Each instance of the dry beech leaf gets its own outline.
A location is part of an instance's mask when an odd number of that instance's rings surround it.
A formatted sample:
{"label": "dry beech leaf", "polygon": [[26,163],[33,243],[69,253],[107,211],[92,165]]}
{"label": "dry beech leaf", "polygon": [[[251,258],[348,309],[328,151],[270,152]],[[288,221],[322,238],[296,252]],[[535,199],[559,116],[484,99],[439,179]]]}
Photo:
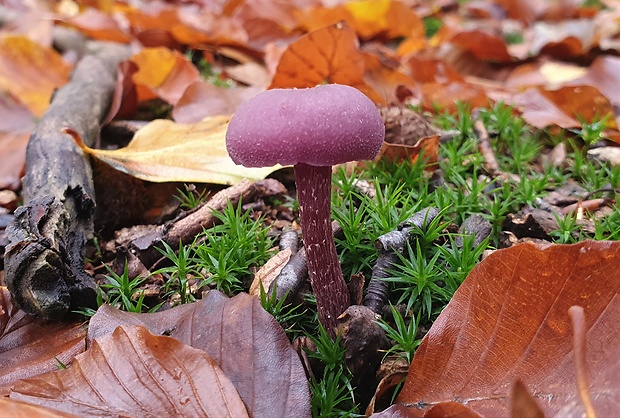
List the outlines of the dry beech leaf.
{"label": "dry beech leaf", "polygon": [[77,415],[70,414],[43,407],[30,404],[6,398],[0,397],[0,418],[78,418]]}
{"label": "dry beech leaf", "polygon": [[499,36],[478,30],[472,31],[464,31],[455,35],[450,41],[451,42],[474,54],[478,59],[497,62],[511,62],[513,59],[508,52],[507,46],[504,40]]}
{"label": "dry beech leaf", "polygon": [[205,119],[196,124],[178,124],[169,120],[154,120],[134,134],[133,140],[126,147],[116,150],[108,150],[92,149],[85,146],[74,131],[68,130],[85,152],[120,171],[141,179],[153,182],[193,182],[231,185],[239,182],[245,178],[252,180],[261,179],[282,167],[277,165],[272,167],[260,168],[248,168],[234,164],[228,155],[225,145],[225,133],[231,116],[219,116]]}
{"label": "dry beech leaf", "polygon": [[267,292],[273,282],[280,273],[283,268],[290,260],[292,253],[290,248],[286,248],[273,256],[257,271],[255,275],[249,290],[250,295],[260,297],[260,289],[261,283],[264,290]]}
{"label": "dry beech leaf", "polygon": [[250,415],[254,417],[310,417],[310,397],[306,375],[298,355],[291,345],[282,328],[272,316],[263,310],[258,299],[243,293],[229,299],[222,293],[212,290],[201,300],[192,304],[179,306],[163,312],[148,314],[132,314],[103,305],[89,323],[89,342],[110,333],[118,326],[123,324],[144,326],[156,335],[165,334],[193,347],[206,351],[212,357],[235,386]]}
{"label": "dry beech leaf", "polygon": [[93,8],[87,8],[84,12],[74,17],[65,20],[65,23],[72,26],[91,38],[103,41],[111,41],[115,42],[126,43],[130,41],[129,35],[125,33],[115,18],[111,15]]}
{"label": "dry beech leaf", "polygon": [[188,86],[200,79],[198,69],[185,57],[177,51],[173,51],[164,47],[145,48],[129,59],[138,66],[138,71],[133,74],[133,80],[138,88],[138,100],[143,101],[151,98],[158,97],[169,103],[174,105],[180,100]]}
{"label": "dry beech leaf", "polygon": [[339,23],[309,33],[290,45],[283,54],[269,88],[307,88],[322,84],[328,84],[333,83],[349,85],[357,88],[374,100],[378,98],[377,93],[364,82],[364,56],[359,50],[358,40],[349,26],[344,23]]}
{"label": "dry beech leaf", "polygon": [[8,189],[16,191],[20,188],[22,174],[25,168],[25,163],[26,147],[31,133],[0,132],[0,160],[3,164],[0,164],[0,190],[4,189]]}
{"label": "dry beech leaf", "polygon": [[51,48],[43,47],[24,36],[4,35],[0,37],[0,89],[8,92],[27,107],[36,116],[41,116],[48,107],[53,91],[67,82],[70,70],[70,66],[64,62],[61,56]]}
{"label": "dry beech leaf", "polygon": [[319,6],[300,14],[300,24],[307,30],[312,31],[328,25],[332,25],[344,20],[361,38],[367,39],[379,36],[384,36],[389,39],[404,37],[424,38],[424,26],[422,21],[410,7],[400,1],[388,0],[360,0],[347,2],[330,8]]}
{"label": "dry beech leaf", "polygon": [[[542,88],[532,88],[511,98],[511,104],[521,109],[523,119],[533,126],[541,129],[551,125],[555,125],[565,128],[581,127],[580,118],[588,122],[599,120],[602,116],[614,114],[612,105],[609,101],[596,87],[588,86],[567,86],[554,90],[549,90]],[[607,128],[618,128],[615,119],[611,118],[607,121]]]}
{"label": "dry beech leaf", "polygon": [[233,114],[240,105],[264,90],[263,88],[253,87],[219,87],[201,80],[199,80],[188,86],[183,95],[177,103],[173,111],[173,117],[176,122],[183,123],[195,123],[200,121],[206,117],[220,115],[226,115]]}
{"label": "dry beech leaf", "polygon": [[481,415],[491,417],[506,416],[510,408],[510,398],[513,382],[521,379],[546,416],[554,416],[567,408],[580,415],[583,411],[576,383],[573,348],[573,334],[567,309],[577,304],[585,310],[587,341],[587,364],[594,407],[600,416],[613,416],[617,411],[617,400],[620,395],[620,354],[615,339],[620,333],[620,242],[587,241],[571,245],[548,244],[543,246],[528,243],[496,251],[475,267],[430,329],[416,352],[406,382],[396,402],[412,406],[419,414],[426,407],[457,401]]}
{"label": "dry beech leaf", "polygon": [[18,380],[38,375],[50,371],[57,370],[60,361],[64,364],[70,364],[75,356],[83,352],[85,348],[86,327],[79,323],[68,323],[49,321],[33,317],[18,309],[11,303],[9,291],[4,287],[0,287],[0,365],[0,395],[5,395],[10,387]]}
{"label": "dry beech leaf", "polygon": [[12,392],[10,398],[82,416],[182,416],[247,417],[248,413],[234,386],[214,360],[204,351],[190,347],[171,337],[152,335],[143,326],[118,326],[113,333],[97,338],[86,352],[76,357],[72,366],[65,370],[60,370],[18,382]]}
{"label": "dry beech leaf", "polygon": [[426,169],[433,172],[438,159],[438,154],[440,139],[440,135],[438,134],[428,137],[422,138],[413,145],[395,144],[384,142],[380,151],[376,159],[392,161],[399,163],[405,160],[409,160],[414,164],[422,153],[423,154],[427,165]]}
{"label": "dry beech leaf", "polygon": [[[443,403],[431,406],[427,410],[422,411],[417,408],[409,408],[400,404],[394,404],[384,411],[371,415],[372,418],[481,418],[480,415],[458,402],[441,402]],[[516,418],[522,418],[520,417],[513,417]]]}

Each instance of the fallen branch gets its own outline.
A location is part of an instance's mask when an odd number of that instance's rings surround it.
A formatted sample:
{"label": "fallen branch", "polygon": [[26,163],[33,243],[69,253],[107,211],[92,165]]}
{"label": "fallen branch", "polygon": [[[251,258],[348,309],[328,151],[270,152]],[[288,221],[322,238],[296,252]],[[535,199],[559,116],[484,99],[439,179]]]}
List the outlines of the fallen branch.
{"label": "fallen branch", "polygon": [[99,137],[100,123],[107,115],[116,85],[118,64],[129,56],[128,48],[114,44],[98,44],[92,55],[85,56],[75,67],[70,82],[56,92],[48,110],[40,120],[29,140],[26,156],[26,175],[23,182],[24,205],[15,212],[15,219],[7,229],[9,242],[5,256],[5,281],[18,307],[31,314],[52,319],[60,319],[70,310],[86,306],[96,307],[94,281],[84,270],[84,255],[85,243],[93,234],[94,193],[91,169],[88,160],[70,136],[61,131],[68,127],[79,133],[86,144],[92,146]]}
{"label": "fallen branch", "polygon": [[214,212],[222,212],[230,202],[235,207],[240,200],[243,204],[254,201],[259,197],[272,196],[286,193],[286,189],[279,181],[272,179],[265,179],[254,182],[245,180],[235,185],[222,190],[215,194],[203,205],[196,210],[186,214],[182,218],[176,219],[164,225],[156,226],[147,226],[143,225],[122,230],[106,247],[106,251],[116,252],[120,248],[126,248],[138,257],[144,266],[150,268],[162,257],[157,248],[162,248],[162,241],[174,249],[178,248],[179,244],[192,242],[198,234],[220,222]]}

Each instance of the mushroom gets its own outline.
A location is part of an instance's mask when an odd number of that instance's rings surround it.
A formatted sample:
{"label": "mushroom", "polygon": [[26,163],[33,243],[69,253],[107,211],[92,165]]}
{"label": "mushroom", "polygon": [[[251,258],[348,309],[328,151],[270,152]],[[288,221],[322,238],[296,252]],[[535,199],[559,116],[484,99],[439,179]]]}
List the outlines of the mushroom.
{"label": "mushroom", "polygon": [[306,253],[311,286],[316,297],[319,320],[332,335],[337,324],[336,318],[350,305],[349,292],[341,270],[332,234],[330,205],[332,165],[358,160],[373,159],[378,153],[384,140],[385,132],[383,121],[373,102],[357,89],[344,85],[330,84],[304,89],[274,89],[263,92],[242,105],[232,117],[226,135],[226,145],[229,155],[235,163],[248,167],[263,167],[277,164],[294,166],[303,240]]}

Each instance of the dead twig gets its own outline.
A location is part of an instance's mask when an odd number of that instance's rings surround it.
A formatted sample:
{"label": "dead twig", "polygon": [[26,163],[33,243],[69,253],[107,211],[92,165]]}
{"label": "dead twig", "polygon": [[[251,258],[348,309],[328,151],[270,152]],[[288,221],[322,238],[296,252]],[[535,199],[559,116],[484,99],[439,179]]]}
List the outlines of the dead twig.
{"label": "dead twig", "polygon": [[70,310],[86,306],[96,307],[94,281],[84,270],[84,245],[93,234],[94,194],[91,168],[87,158],[71,137],[61,131],[68,126],[78,133],[87,145],[92,145],[98,139],[101,121],[107,116],[116,85],[118,64],[130,55],[127,47],[114,44],[100,44],[96,52],[83,58],[76,66],[68,83],[56,92],[48,109],[31,135],[26,152],[26,175],[23,182],[24,205],[15,212],[15,220],[7,227],[8,243],[5,256],[5,281],[17,305],[26,312],[47,318],[60,319]]}

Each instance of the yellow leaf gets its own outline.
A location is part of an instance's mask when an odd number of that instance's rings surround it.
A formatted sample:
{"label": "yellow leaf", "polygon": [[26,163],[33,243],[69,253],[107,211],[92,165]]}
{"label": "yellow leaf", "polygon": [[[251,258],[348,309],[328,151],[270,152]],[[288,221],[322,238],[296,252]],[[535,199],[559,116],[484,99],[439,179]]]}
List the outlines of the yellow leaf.
{"label": "yellow leaf", "polygon": [[5,90],[22,103],[36,116],[41,116],[48,107],[53,91],[67,82],[70,70],[70,66],[64,62],[61,56],[51,48],[44,47],[24,36],[14,35],[0,36],[0,90]]}
{"label": "yellow leaf", "polygon": [[155,48],[145,48],[132,57],[131,61],[135,63],[138,67],[138,71],[133,75],[133,80],[137,86],[139,95],[139,101],[151,99],[152,93],[169,103],[174,105],[178,102],[189,85],[200,79],[199,73],[195,66],[185,57],[177,51],[173,51],[164,47],[157,47]]}
{"label": "yellow leaf", "polygon": [[385,16],[391,5],[391,0],[363,0],[361,1],[356,1],[345,4],[345,7],[353,16],[358,21],[372,24],[372,22],[382,27],[386,26]]}
{"label": "yellow leaf", "polygon": [[169,120],[155,120],[137,132],[127,147],[113,151],[92,149],[80,144],[85,152],[121,171],[141,179],[153,182],[193,182],[223,184],[228,185],[237,183],[246,178],[252,180],[260,179],[283,167],[279,166],[263,168],[248,168],[237,165],[230,159],[225,147],[225,133],[231,116],[208,117],[196,124],[179,124]]}
{"label": "yellow leaf", "polygon": [[157,47],[155,48],[145,48],[131,58],[131,60],[138,65],[139,69],[133,77],[135,83],[144,85],[155,88],[161,86],[167,78],[174,67],[176,63],[176,54],[172,51],[164,47]]}

